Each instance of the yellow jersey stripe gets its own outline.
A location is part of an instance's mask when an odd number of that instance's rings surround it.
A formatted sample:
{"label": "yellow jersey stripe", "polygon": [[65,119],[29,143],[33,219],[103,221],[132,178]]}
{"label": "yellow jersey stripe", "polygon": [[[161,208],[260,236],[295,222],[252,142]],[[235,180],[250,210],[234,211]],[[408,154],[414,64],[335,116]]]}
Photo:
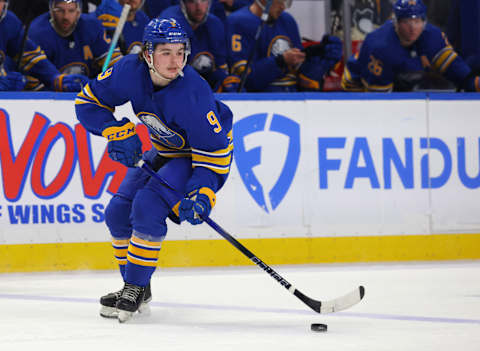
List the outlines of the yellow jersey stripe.
{"label": "yellow jersey stripe", "polygon": [[88,83],[84,86],[84,87],[79,93],[75,102],[77,105],[77,100],[79,104],[90,103],[106,109],[113,113],[115,109],[101,103],[100,102],[93,93]]}
{"label": "yellow jersey stripe", "polygon": [[442,65],[440,68],[440,72],[443,73],[446,71],[451,64],[458,56],[459,55],[455,52],[452,52],[452,53],[448,58]]}
{"label": "yellow jersey stripe", "polygon": [[393,87],[393,83],[392,83],[385,85],[371,85],[367,83],[363,78],[362,81],[363,83],[367,89],[368,90],[374,92],[387,92],[392,91]]}

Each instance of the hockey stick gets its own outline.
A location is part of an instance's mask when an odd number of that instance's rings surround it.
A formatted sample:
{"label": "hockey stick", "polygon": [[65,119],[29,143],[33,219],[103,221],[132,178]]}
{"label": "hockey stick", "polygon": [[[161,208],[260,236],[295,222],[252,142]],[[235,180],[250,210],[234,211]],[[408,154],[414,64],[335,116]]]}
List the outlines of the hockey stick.
{"label": "hockey stick", "polygon": [[129,12],[131,7],[130,5],[126,3],[123,7],[119,20],[114,32],[113,36],[107,56],[102,68],[102,72],[105,72],[109,64],[114,50],[116,46],[118,40],[122,32]]}
{"label": "hockey stick", "polygon": [[[365,293],[364,287],[360,286],[349,293],[345,295],[331,300],[325,301],[315,300],[303,294],[284,278],[244,246],[215,222],[207,216],[202,216],[202,219],[213,229],[247,257],[255,264],[267,273],[281,285],[298,298],[313,310],[318,313],[325,314],[345,310],[361,301]],[[162,184],[172,190],[177,191],[171,186],[161,177],[144,161],[140,160],[136,165],[156,179]]]}
{"label": "hockey stick", "polygon": [[258,46],[259,39],[263,28],[268,19],[269,13],[270,8],[274,0],[267,0],[267,2],[261,16],[261,22],[256,31],[254,39],[254,43],[253,47],[250,52],[244,71],[242,73],[241,80],[237,92],[241,92],[244,87],[246,82],[246,78],[248,74],[248,70],[254,55]]}

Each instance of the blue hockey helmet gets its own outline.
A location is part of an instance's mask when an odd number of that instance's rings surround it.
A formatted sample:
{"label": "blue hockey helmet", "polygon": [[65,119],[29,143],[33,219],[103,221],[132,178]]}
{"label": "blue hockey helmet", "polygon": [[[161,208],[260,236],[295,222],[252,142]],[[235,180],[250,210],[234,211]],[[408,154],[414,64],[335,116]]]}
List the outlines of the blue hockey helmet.
{"label": "blue hockey helmet", "polygon": [[0,13],[0,20],[1,22],[6,15],[8,6],[8,0],[3,1],[5,2],[5,3],[1,12]]}
{"label": "blue hockey helmet", "polygon": [[153,18],[147,25],[144,30],[143,41],[148,54],[152,55],[156,45],[160,43],[166,44],[169,43],[181,43],[185,44],[185,51],[187,56],[190,52],[190,43],[187,34],[176,20],[173,18],[165,19],[167,18]]}
{"label": "blue hockey helmet", "polygon": [[426,7],[422,1],[423,0],[397,0],[394,6],[394,13],[396,20],[407,18],[420,18],[424,20],[426,19]]}

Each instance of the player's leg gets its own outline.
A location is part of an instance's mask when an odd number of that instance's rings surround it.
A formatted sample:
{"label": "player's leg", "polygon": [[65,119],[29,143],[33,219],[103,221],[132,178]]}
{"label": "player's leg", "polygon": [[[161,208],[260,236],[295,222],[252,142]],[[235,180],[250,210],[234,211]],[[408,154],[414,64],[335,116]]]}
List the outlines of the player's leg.
{"label": "player's leg", "polygon": [[[129,319],[134,312],[138,310],[146,292],[146,288],[157,265],[160,249],[167,232],[166,219],[176,203],[181,200],[181,196],[176,192],[159,183],[156,179],[151,178],[143,188],[137,191],[132,206],[132,234],[128,248],[127,259],[125,270],[125,286],[116,307],[119,311],[119,320],[123,322]],[[183,158],[172,160],[156,172],[182,194],[185,188],[185,184],[192,174],[191,159]]]}
{"label": "player's leg", "polygon": [[[111,199],[105,211],[105,218],[106,224],[110,231],[115,260],[117,261],[122,278],[124,281],[125,268],[127,261],[127,252],[132,230],[130,216],[133,199],[137,191],[145,185],[149,178],[140,169],[130,168],[116,194]],[[100,302],[101,306],[100,315],[107,318],[117,318],[118,314],[116,307],[117,300],[121,295],[122,289],[105,295],[100,298]]]}

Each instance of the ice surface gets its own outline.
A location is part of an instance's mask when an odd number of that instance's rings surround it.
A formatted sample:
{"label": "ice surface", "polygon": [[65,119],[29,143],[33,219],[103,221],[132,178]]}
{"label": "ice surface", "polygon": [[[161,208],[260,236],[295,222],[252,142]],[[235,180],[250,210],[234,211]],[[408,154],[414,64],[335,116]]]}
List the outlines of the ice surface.
{"label": "ice surface", "polygon": [[[364,285],[367,291],[364,300],[347,311],[328,315],[318,315],[257,267],[200,269],[158,269],[152,279],[152,313],[148,316],[137,315],[128,323],[120,324],[115,320],[104,319],[99,316],[99,296],[122,287],[118,272],[94,272],[11,274],[0,275],[0,351],[39,350],[86,351],[133,350],[244,351],[248,350],[277,351],[329,350],[382,351],[429,351],[476,351],[480,350],[480,261],[472,262],[385,264],[274,266],[275,270],[306,295],[316,299],[329,299],[345,294],[358,285]],[[310,331],[310,323],[328,323],[328,333],[317,333]]]}

